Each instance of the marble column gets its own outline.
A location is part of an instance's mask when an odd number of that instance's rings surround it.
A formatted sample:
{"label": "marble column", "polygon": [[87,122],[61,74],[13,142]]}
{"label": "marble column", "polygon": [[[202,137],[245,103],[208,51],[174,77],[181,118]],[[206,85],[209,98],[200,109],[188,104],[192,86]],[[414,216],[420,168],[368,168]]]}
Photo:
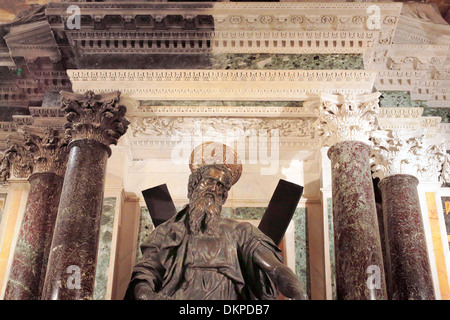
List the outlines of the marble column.
{"label": "marble column", "polygon": [[370,132],[376,128],[376,115],[379,109],[378,104],[379,93],[356,96],[322,95],[318,123],[319,134],[323,137],[323,143],[330,145],[328,155],[331,161],[332,179],[332,195],[337,299],[352,300],[382,300],[387,299],[381,241],[378,226],[374,192],[369,162],[371,150],[369,139]]}
{"label": "marble column", "polygon": [[22,223],[18,238],[4,299],[9,300],[35,300],[40,299],[54,227],[60,197],[67,154],[67,145],[64,139],[60,137],[57,130],[49,129],[39,135],[36,129],[25,128],[25,138],[22,144],[13,146],[7,150],[6,154],[14,166],[29,166],[29,170],[33,172],[29,178],[30,188]]}
{"label": "marble column", "polygon": [[423,142],[423,137],[416,132],[409,133],[404,131],[400,137],[397,132],[391,130],[387,131],[377,131],[373,136],[374,148],[371,154],[373,175],[380,178],[379,189],[381,190],[385,236],[386,260],[386,279],[390,300],[435,300],[431,269],[429,261],[423,221],[417,188],[419,180],[413,175],[417,175],[418,169],[426,163],[426,159],[422,158]]}
{"label": "marble column", "polygon": [[69,154],[62,192],[42,296],[43,300],[85,300],[93,298],[100,223],[102,208],[107,159],[111,154],[110,145],[115,143],[126,131],[129,123],[124,116],[127,109],[119,104],[120,96],[118,92],[96,95],[92,91],[82,95],[66,92],[62,92],[62,106],[66,114],[68,134],[71,138],[69,145]]}

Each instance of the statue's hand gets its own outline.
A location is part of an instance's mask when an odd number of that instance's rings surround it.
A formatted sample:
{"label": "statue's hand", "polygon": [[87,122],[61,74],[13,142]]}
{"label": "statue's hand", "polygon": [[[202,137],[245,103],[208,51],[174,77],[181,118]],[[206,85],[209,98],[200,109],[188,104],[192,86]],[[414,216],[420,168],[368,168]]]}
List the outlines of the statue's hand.
{"label": "statue's hand", "polygon": [[145,282],[141,282],[135,286],[134,293],[136,300],[171,300],[169,297],[156,293],[153,289],[149,284]]}
{"label": "statue's hand", "polygon": [[137,301],[138,300],[157,300],[157,294],[154,292],[152,287],[148,284],[144,282],[143,282],[136,284],[134,291],[134,295]]}

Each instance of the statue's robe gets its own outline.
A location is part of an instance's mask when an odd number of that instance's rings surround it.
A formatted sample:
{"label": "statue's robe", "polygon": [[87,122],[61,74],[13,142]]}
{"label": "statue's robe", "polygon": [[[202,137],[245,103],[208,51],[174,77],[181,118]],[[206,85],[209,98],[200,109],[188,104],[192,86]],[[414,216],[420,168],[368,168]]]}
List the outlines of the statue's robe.
{"label": "statue's robe", "polygon": [[214,237],[202,235],[198,236],[190,235],[186,229],[188,208],[187,206],[169,220],[157,227],[151,234],[147,243],[142,246],[143,258],[134,268],[131,281],[125,299],[133,299],[133,288],[139,281],[146,281],[162,298],[173,299],[213,300],[274,299],[278,298],[278,291],[268,275],[259,266],[261,262],[255,252],[259,246],[263,246],[269,249],[279,261],[282,261],[279,248],[274,244],[272,240],[248,222],[239,222],[229,219],[221,218],[219,222],[219,237]]}

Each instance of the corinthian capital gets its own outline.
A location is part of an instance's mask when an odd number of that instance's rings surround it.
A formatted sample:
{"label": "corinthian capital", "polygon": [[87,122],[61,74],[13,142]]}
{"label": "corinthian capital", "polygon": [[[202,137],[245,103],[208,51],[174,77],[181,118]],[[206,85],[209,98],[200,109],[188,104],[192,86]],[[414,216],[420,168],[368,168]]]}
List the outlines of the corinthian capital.
{"label": "corinthian capital", "polygon": [[16,135],[8,137],[8,148],[5,152],[1,161],[0,177],[3,181],[10,177],[11,172],[16,178],[26,178],[33,173],[38,173],[51,172],[63,177],[65,172],[65,168],[67,160],[67,139],[60,136],[58,130],[47,128],[43,130],[39,130],[28,127],[23,127],[24,135]]}
{"label": "corinthian capital", "polygon": [[373,146],[371,156],[371,168],[373,172],[373,177],[383,179],[388,176],[396,174],[407,174],[415,176],[422,182],[437,182],[439,178],[441,169],[445,158],[445,148],[443,143],[434,139],[426,139],[423,130],[409,131],[400,133],[395,130],[391,130],[383,131],[379,130],[372,133],[371,139]]}
{"label": "corinthian capital", "polygon": [[323,94],[320,99],[319,116],[317,123],[318,134],[322,137],[322,141],[323,145],[328,146],[344,141],[350,141],[354,140],[369,143],[370,132],[377,128],[377,121],[376,116],[379,111],[379,99],[380,93],[376,92],[374,93],[359,95],[345,95]]}
{"label": "corinthian capital", "polygon": [[83,95],[67,92],[61,92],[62,109],[66,114],[66,133],[72,140],[83,139],[93,139],[107,146],[111,144],[117,144],[118,139],[126,132],[129,122],[124,116],[127,108],[119,104],[120,96],[120,92],[116,92],[97,95],[90,90]]}

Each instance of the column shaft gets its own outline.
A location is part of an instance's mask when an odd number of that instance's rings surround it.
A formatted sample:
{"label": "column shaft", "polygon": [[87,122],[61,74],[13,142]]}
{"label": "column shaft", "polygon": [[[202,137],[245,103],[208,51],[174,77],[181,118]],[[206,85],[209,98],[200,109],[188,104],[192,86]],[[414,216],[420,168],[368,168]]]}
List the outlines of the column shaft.
{"label": "column shaft", "polygon": [[16,248],[9,278],[5,294],[5,300],[36,300],[40,298],[46,270],[48,257],[62,188],[63,178],[51,172],[45,173],[34,173],[29,177],[30,189]]}
{"label": "column shaft", "polygon": [[364,300],[387,299],[385,283],[381,244],[378,226],[373,185],[369,163],[370,148],[367,144],[357,141],[344,141],[336,144],[329,149],[328,155],[331,161],[332,172],[333,216],[335,244],[337,288],[337,299],[354,300]]}
{"label": "column shaft", "polygon": [[55,229],[42,298],[46,300],[67,300],[92,299],[93,295],[99,234],[107,160],[110,154],[110,148],[95,140],[89,139],[79,139],[69,143],[70,150]]}
{"label": "column shaft", "polygon": [[426,300],[435,299],[431,271],[428,259],[428,255],[418,194],[417,189],[418,179],[411,175],[403,174],[395,174],[381,180],[379,187],[382,193],[383,212],[385,229],[386,245],[387,284],[393,300]]}

